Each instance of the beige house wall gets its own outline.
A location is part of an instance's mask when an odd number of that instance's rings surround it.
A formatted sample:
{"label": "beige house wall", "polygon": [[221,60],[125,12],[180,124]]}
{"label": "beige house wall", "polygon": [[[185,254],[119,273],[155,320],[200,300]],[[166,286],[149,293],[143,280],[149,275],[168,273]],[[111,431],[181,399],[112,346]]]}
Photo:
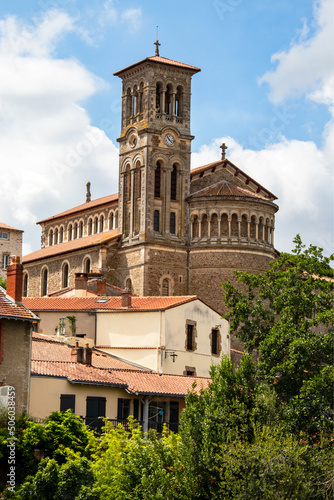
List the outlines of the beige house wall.
{"label": "beige house wall", "polygon": [[[59,323],[61,317],[74,315],[76,318],[76,334],[85,334],[84,339],[94,341],[95,335],[95,313],[82,312],[78,311],[40,311],[34,310],[34,313],[40,318],[40,322],[38,325],[38,333],[49,335],[53,335],[57,334],[57,330]],[[70,337],[72,336],[69,326],[68,320],[64,320],[65,331],[64,335]],[[62,337],[60,334],[60,340]]]}

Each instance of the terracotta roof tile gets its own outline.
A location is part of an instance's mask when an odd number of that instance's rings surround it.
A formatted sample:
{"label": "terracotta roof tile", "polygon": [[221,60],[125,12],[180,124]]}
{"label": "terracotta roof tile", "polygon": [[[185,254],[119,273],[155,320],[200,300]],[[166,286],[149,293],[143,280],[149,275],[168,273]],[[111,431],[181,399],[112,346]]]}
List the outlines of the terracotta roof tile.
{"label": "terracotta roof tile", "polygon": [[118,193],[109,195],[80,205],[72,208],[60,213],[50,217],[37,222],[38,225],[45,222],[49,222],[59,218],[63,218],[63,217],[87,210],[90,210],[109,203],[118,201]]}
{"label": "terracotta roof tile", "polygon": [[108,231],[77,239],[46,247],[24,256],[22,259],[22,263],[25,264],[38,260],[74,251],[83,249],[92,246],[101,244],[106,243],[113,239],[119,238],[118,229]]}
{"label": "terracotta roof tile", "polygon": [[229,181],[223,180],[202,189],[196,192],[191,194],[189,198],[208,197],[218,197],[216,196],[225,197],[235,196],[240,197],[250,197],[264,200],[268,201],[268,199],[258,194],[238,186]]}
{"label": "terracotta roof tile", "polygon": [[23,230],[18,229],[11,226],[3,223],[1,221],[0,224],[0,229],[4,229],[13,230],[21,232],[23,232]]}
{"label": "terracotta roof tile", "polygon": [[[27,297],[23,298],[23,304],[30,309],[34,311],[83,311],[87,310],[136,312],[155,311],[164,310],[196,300],[198,296],[194,296],[142,297],[132,296],[130,309],[122,307],[122,297],[118,296],[105,296],[83,297],[63,297]],[[100,301],[105,299],[105,303]]]}
{"label": "terracotta roof tile", "polygon": [[191,70],[195,73],[201,71],[200,68],[190,65],[173,60],[164,57],[158,56],[152,56],[144,59],[125,68],[114,73],[115,76],[119,76],[124,72],[133,68],[145,62],[153,61],[154,62],[165,64]]}
{"label": "terracotta roof tile", "polygon": [[36,316],[23,305],[15,302],[9,295],[7,295],[5,290],[0,286],[0,318],[14,319],[18,320],[39,321],[39,318]]}

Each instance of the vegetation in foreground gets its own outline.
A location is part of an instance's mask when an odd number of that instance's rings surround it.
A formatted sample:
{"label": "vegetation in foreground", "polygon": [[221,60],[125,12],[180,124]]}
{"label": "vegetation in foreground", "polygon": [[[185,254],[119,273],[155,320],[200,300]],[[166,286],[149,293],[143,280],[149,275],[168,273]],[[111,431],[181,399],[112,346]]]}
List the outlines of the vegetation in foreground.
{"label": "vegetation in foreground", "polygon": [[[101,436],[97,437],[74,414],[54,412],[42,426],[23,416],[17,421],[16,452],[17,485],[15,494],[6,488],[1,497],[25,500],[180,499],[294,499],[303,500],[332,499],[334,494],[333,417],[333,282],[321,278],[329,273],[329,262],[316,247],[305,248],[297,236],[294,254],[282,254],[266,273],[259,275],[235,274],[244,287],[242,292],[231,284],[226,284],[226,302],[232,310],[227,316],[250,352],[255,346],[261,353],[258,364],[254,366],[252,354],[245,354],[239,367],[234,370],[228,357],[211,369],[212,382],[206,391],[188,393],[178,435],[165,433],[159,439],[154,432],[144,437],[136,421],[131,421],[131,432],[126,432],[123,427],[115,429],[107,424]],[[0,428],[0,470],[6,469],[8,436],[5,424]]]}

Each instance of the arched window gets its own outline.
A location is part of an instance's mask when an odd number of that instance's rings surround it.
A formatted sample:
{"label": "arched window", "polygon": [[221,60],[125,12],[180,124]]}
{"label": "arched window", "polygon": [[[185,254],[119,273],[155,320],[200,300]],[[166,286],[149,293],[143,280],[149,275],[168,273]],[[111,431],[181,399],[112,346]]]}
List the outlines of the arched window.
{"label": "arched window", "polygon": [[54,235],[54,244],[58,244],[58,233],[59,235],[58,231],[58,228],[56,228]]}
{"label": "arched window", "polygon": [[23,297],[27,297],[28,295],[28,275],[29,274],[25,273],[23,279]]}
{"label": "arched window", "polygon": [[256,219],[254,215],[251,217],[250,230],[250,238],[252,239],[256,239]]}
{"label": "arched window", "polygon": [[161,99],[162,87],[162,83],[160,82],[159,81],[156,85],[156,111],[157,113],[161,113]]}
{"label": "arched window", "polygon": [[90,258],[87,257],[84,261],[83,270],[84,273],[89,274],[91,269],[91,263]]}
{"label": "arched window", "polygon": [[160,198],[161,182],[161,166],[160,162],[158,162],[156,163],[155,174],[154,193],[155,198]]}
{"label": "arched window", "polygon": [[138,98],[138,105],[139,113],[143,113],[143,96],[144,86],[143,82],[141,82],[139,87]]}
{"label": "arched window", "polygon": [[176,116],[182,117],[183,113],[183,90],[182,86],[178,86],[177,88],[176,99]]}
{"label": "arched window", "polygon": [[62,288],[66,288],[68,287],[69,273],[69,267],[67,263],[66,262],[63,266],[62,271]]}
{"label": "arched window", "polygon": [[84,228],[83,224],[83,221],[81,221],[79,225],[79,238],[82,238],[83,236],[83,226]]}
{"label": "arched window", "polygon": [[75,223],[74,228],[74,234],[73,238],[76,239],[78,238],[78,225],[79,224]]}
{"label": "arched window", "polygon": [[264,238],[266,243],[269,243],[270,239],[270,223],[268,218],[266,219],[265,232],[265,238]]}
{"label": "arched window", "polygon": [[166,89],[165,96],[165,112],[167,115],[171,115],[172,113],[172,105],[171,100],[172,92],[173,88],[171,84],[168,84]]}
{"label": "arched window", "polygon": [[138,164],[135,171],[135,197],[138,198],[136,199],[141,198],[141,171],[140,164]]}
{"label": "arched window", "polygon": [[123,180],[124,184],[124,200],[125,202],[130,201],[131,195],[131,178],[130,169],[129,165],[127,165],[124,176]]}
{"label": "arched window", "polygon": [[159,210],[155,210],[154,213],[154,222],[153,227],[154,231],[159,232],[160,228],[160,214]]}
{"label": "arched window", "polygon": [[226,237],[228,237],[228,218],[227,214],[223,213],[221,217],[221,236]]}
{"label": "arched window", "polygon": [[206,214],[205,213],[202,217],[201,224],[201,237],[208,237],[208,219]]}
{"label": "arched window", "polygon": [[98,232],[98,217],[96,217],[94,223],[94,234],[97,234]]}
{"label": "arched window", "polygon": [[103,232],[104,228],[104,216],[102,215],[101,214],[99,228],[99,232]]}
{"label": "arched window", "polygon": [[174,163],[173,168],[171,174],[171,187],[170,196],[171,200],[176,200],[177,198],[177,168],[175,164]]}
{"label": "arched window", "polygon": [[170,283],[168,279],[166,277],[162,282],[161,295],[164,296],[169,296],[170,294]]}
{"label": "arched window", "polygon": [[41,281],[42,279],[41,287],[41,291],[42,291],[41,295],[43,296],[47,295],[48,291],[48,270],[45,268],[42,273],[42,276]]}
{"label": "arched window", "polygon": [[193,220],[193,238],[198,238],[199,236],[199,222],[198,217],[196,214]]}
{"label": "arched window", "polygon": [[218,218],[217,214],[213,214],[211,217],[210,230],[210,237],[215,238],[219,237],[218,236]]}
{"label": "arched window", "polygon": [[93,220],[91,219],[89,219],[88,224],[88,235],[92,235],[93,231]]}
{"label": "arched window", "polygon": [[112,230],[114,227],[114,213],[112,212],[109,217],[109,230]]}
{"label": "arched window", "polygon": [[72,224],[69,225],[68,234],[68,241],[71,241],[73,236],[73,229]]}
{"label": "arched window", "polygon": [[247,217],[246,215],[242,215],[241,222],[241,237],[246,238],[247,238],[248,234],[248,226]]}
{"label": "arched window", "polygon": [[239,237],[238,218],[236,214],[232,214],[231,221],[231,236],[234,237]]}
{"label": "arched window", "polygon": [[260,217],[258,228],[258,240],[263,241],[263,236],[264,226],[263,219],[264,218]]}
{"label": "arched window", "polygon": [[127,278],[126,280],[125,287],[127,289],[130,291],[132,291],[132,282],[131,278]]}
{"label": "arched window", "polygon": [[131,89],[129,88],[127,89],[126,104],[126,111],[127,119],[129,119],[132,115],[132,100]]}
{"label": "arched window", "polygon": [[49,232],[49,246],[52,246],[53,244],[53,232],[52,228]]}
{"label": "arched window", "polygon": [[171,212],[170,215],[170,233],[172,234],[176,234],[176,216],[175,212]]}
{"label": "arched window", "polygon": [[62,243],[63,242],[64,234],[64,230],[63,225],[60,229],[59,238],[59,243]]}
{"label": "arched window", "polygon": [[134,117],[139,111],[138,110],[138,96],[137,87],[135,84],[132,95],[133,99],[133,113]]}

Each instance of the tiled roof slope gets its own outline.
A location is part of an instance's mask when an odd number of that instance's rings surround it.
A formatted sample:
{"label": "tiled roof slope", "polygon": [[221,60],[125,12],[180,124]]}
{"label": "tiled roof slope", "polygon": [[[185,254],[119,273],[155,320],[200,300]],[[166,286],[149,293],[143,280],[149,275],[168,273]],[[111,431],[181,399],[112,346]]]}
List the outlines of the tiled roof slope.
{"label": "tiled roof slope", "polygon": [[118,76],[124,72],[129,70],[145,62],[149,62],[150,61],[165,64],[172,66],[176,66],[182,68],[191,70],[195,73],[201,71],[200,68],[183,63],[170,59],[164,57],[158,56],[154,56],[148,57],[123,69],[118,71],[113,74],[116,76]]}
{"label": "tiled roof slope", "polygon": [[268,201],[268,199],[258,194],[242,188],[228,181],[223,180],[202,189],[192,194],[189,198],[208,197],[214,197],[218,196],[225,197],[235,196],[240,197],[249,197],[263,200]]}
{"label": "tiled roof slope", "polygon": [[[64,362],[68,363],[72,362],[71,357],[71,352],[73,347],[59,339],[55,340],[54,338],[39,334],[34,332],[32,340],[32,361],[39,361]],[[93,347],[92,354],[92,366],[96,368],[111,370],[109,369],[120,370],[140,370],[142,368],[132,363],[128,363],[115,356],[97,351]]]}
{"label": "tiled roof slope", "polygon": [[[126,369],[119,369],[111,366],[116,361],[110,356],[105,356],[106,363],[110,364],[109,366],[97,367],[96,364],[101,362],[93,349],[92,366],[71,362],[68,354],[71,350],[69,347],[56,340],[45,340],[38,334],[34,334],[33,338],[31,372],[31,376],[42,376],[60,378],[66,378],[69,382],[76,383],[85,383],[118,387],[126,389],[130,393],[138,395],[153,395],[183,397],[191,390],[194,382],[196,383],[196,390],[198,393],[201,388],[206,388],[210,382],[209,378],[192,377],[177,375],[172,375],[152,373],[142,370],[128,368]],[[124,366],[128,366],[126,362],[123,362]]]}
{"label": "tiled roof slope", "polygon": [[46,247],[24,256],[22,259],[22,263],[25,264],[38,260],[59,255],[97,245],[109,242],[110,241],[119,237],[118,230],[114,229],[108,231],[77,239]]}
{"label": "tiled roof slope", "polygon": [[[131,308],[122,307],[122,297],[118,296],[97,296],[95,297],[27,297],[23,298],[23,304],[27,307],[35,311],[87,311],[91,310],[139,312],[165,310],[174,307],[196,300],[198,296],[193,296],[143,297],[131,296]],[[106,302],[98,302],[102,300],[106,300]]]}
{"label": "tiled roof slope", "polygon": [[39,321],[39,318],[35,315],[23,305],[15,302],[9,295],[7,295],[5,290],[0,286],[0,318],[22,320],[35,321]]}
{"label": "tiled roof slope", "polygon": [[23,230],[18,229],[4,223],[0,222],[0,229],[4,229],[13,230],[21,232],[23,232]]}
{"label": "tiled roof slope", "polygon": [[109,195],[80,205],[72,208],[60,213],[50,217],[37,222],[38,225],[45,222],[49,222],[54,220],[60,218],[80,212],[93,209],[109,203],[118,201],[118,193]]}

